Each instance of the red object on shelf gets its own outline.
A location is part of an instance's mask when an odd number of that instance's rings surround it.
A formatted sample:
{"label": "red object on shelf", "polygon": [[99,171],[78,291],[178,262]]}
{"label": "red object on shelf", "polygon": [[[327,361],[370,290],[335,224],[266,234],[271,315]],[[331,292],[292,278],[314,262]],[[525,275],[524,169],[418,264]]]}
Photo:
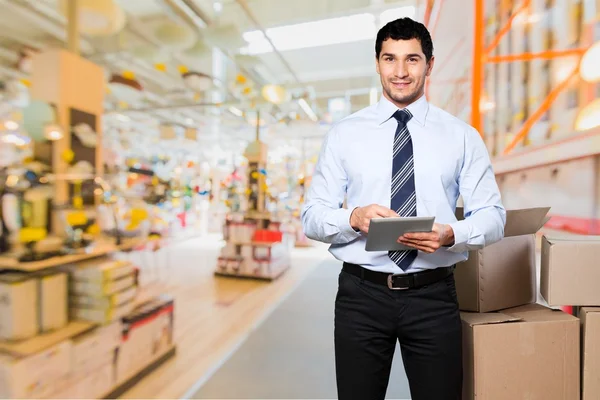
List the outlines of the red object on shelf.
{"label": "red object on shelf", "polygon": [[186,212],[183,212],[176,215],[177,217],[180,221],[181,225],[181,227],[185,228],[186,226]]}
{"label": "red object on shelf", "polygon": [[264,242],[273,243],[282,241],[282,232],[262,229],[260,229],[255,231],[253,236],[252,241],[259,242]]}

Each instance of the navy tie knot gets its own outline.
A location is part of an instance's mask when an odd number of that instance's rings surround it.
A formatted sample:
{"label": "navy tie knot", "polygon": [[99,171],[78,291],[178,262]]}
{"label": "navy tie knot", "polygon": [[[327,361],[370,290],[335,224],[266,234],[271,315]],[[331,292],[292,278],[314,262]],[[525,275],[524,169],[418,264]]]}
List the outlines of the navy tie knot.
{"label": "navy tie knot", "polygon": [[405,108],[406,109],[397,110],[393,115],[393,116],[398,122],[400,124],[406,125],[408,121],[412,118],[412,114],[409,110]]}

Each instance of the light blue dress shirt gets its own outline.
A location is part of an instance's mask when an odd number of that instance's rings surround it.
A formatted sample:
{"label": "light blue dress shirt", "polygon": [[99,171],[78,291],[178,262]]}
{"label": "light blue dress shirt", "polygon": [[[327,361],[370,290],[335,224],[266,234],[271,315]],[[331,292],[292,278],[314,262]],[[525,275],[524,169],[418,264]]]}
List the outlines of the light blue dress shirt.
{"label": "light blue dress shirt", "polygon": [[[478,132],[466,123],[427,102],[426,97],[422,97],[407,107],[413,116],[408,125],[413,145],[415,180],[417,203],[417,216],[435,216],[435,223],[449,224],[454,231],[455,243],[450,247],[443,247],[430,254],[421,251],[406,273],[447,266],[466,260],[469,250],[479,249],[503,238],[506,215],[486,147]],[[367,235],[352,228],[349,221],[353,208],[376,204],[390,208],[391,198],[392,150],[397,122],[392,116],[398,108],[383,96],[379,102],[341,120],[326,134],[301,214],[304,231],[308,238],[331,244],[329,251],[338,260],[356,264],[375,271],[400,274],[405,273],[389,257],[387,251],[369,252],[365,248]],[[458,196],[462,196],[465,219],[457,222],[455,212]],[[346,197],[347,208],[341,208]]]}

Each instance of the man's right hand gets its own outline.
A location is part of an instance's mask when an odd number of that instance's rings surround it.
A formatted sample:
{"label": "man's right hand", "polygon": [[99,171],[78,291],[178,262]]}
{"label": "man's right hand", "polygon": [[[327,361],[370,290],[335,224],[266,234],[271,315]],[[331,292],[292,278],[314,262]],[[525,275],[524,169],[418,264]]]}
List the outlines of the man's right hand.
{"label": "man's right hand", "polygon": [[398,217],[399,215],[394,211],[388,208],[376,204],[372,204],[364,207],[359,207],[355,208],[351,214],[350,220],[350,224],[353,229],[368,233],[371,218],[384,217]]}

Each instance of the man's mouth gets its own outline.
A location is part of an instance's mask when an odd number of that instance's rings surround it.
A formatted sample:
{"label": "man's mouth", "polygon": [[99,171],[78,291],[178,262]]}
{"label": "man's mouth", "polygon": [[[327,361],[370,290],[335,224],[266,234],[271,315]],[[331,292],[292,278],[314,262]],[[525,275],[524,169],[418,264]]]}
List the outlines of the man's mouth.
{"label": "man's mouth", "polygon": [[394,87],[398,89],[402,89],[407,87],[408,85],[409,87],[410,82],[391,82]]}

